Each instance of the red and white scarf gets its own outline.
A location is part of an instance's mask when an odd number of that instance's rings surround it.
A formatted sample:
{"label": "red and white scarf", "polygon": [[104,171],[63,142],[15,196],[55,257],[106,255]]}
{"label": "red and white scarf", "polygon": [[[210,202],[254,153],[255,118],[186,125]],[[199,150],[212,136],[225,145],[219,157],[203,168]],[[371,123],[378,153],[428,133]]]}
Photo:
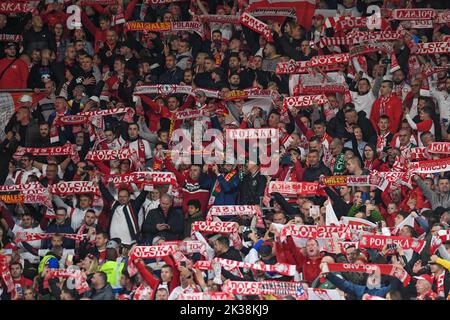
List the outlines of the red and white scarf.
{"label": "red and white scarf", "polygon": [[8,293],[14,291],[15,287],[10,271],[6,258],[4,255],[0,255],[0,275],[6,287]]}
{"label": "red and white scarf", "polygon": [[450,142],[433,142],[429,144],[426,150],[430,153],[441,154],[450,154]]}
{"label": "red and white scarf", "polygon": [[436,18],[437,17],[437,13],[435,9],[420,9],[414,8],[416,9],[396,9],[392,10],[389,18],[395,20],[407,21],[424,20],[432,20]]}
{"label": "red and white scarf", "polygon": [[85,292],[90,290],[89,284],[87,283],[87,279],[85,274],[81,271],[80,270],[66,269],[58,269],[54,270],[50,270],[46,276],[44,281],[48,281],[48,279],[55,278],[75,278],[75,288],[79,294],[81,294]]}
{"label": "red and white scarf", "polygon": [[418,55],[441,54],[446,54],[450,53],[450,43],[448,42],[429,42],[427,43],[418,43],[417,46],[417,51],[414,53]]}
{"label": "red and white scarf", "polygon": [[245,12],[241,15],[240,19],[240,23],[243,25],[260,34],[269,42],[273,42],[272,32],[268,25],[246,12]]}
{"label": "red and white scarf", "polygon": [[198,92],[202,92],[205,93],[206,97],[211,98],[220,98],[219,90],[214,90],[199,88],[195,88],[195,90],[192,86],[184,85],[179,85],[159,84],[157,85],[148,85],[136,86],[133,93],[135,95],[139,95],[156,94],[165,96],[177,93],[178,94],[183,94],[194,95]]}
{"label": "red and white scarf", "polygon": [[137,31],[158,32],[162,32],[175,31],[173,32],[182,31],[190,31],[199,34],[202,39],[206,38],[205,37],[204,26],[202,22],[196,21],[184,21],[162,22],[151,22],[131,21],[126,22],[124,32],[133,31]]}
{"label": "red and white scarf", "polygon": [[123,184],[128,184],[132,183],[142,185],[140,184],[161,185],[165,185],[169,184],[173,186],[177,186],[176,176],[171,172],[167,172],[145,171],[140,171],[127,174],[115,175],[105,175],[104,178],[105,183],[109,184],[110,183],[114,184],[117,186]]}
{"label": "red and white scarf", "polygon": [[296,266],[283,263],[279,263],[272,265],[260,263],[250,263],[238,261],[219,258],[216,258],[211,261],[198,261],[194,266],[194,268],[202,270],[213,270],[213,263],[220,263],[225,269],[229,271],[234,270],[238,268],[249,269],[257,271],[270,272],[275,272],[283,275],[290,276],[294,276],[296,272]]}
{"label": "red and white scarf", "polygon": [[382,275],[389,275],[393,276],[397,278],[402,282],[404,286],[408,285],[410,281],[410,277],[408,273],[403,269],[397,268],[393,265],[387,264],[362,264],[340,263],[329,263],[327,264],[329,272],[360,272],[372,274],[375,270],[379,270]]}
{"label": "red and white scarf", "polygon": [[63,196],[81,194],[93,194],[100,195],[99,187],[95,185],[90,181],[64,181],[56,184],[50,185],[48,188],[51,193],[56,195]]}
{"label": "red and white scarf", "polygon": [[22,1],[24,2],[16,1],[3,1],[1,2],[0,3],[0,13],[23,13],[32,12],[35,10],[36,4],[40,1]]}
{"label": "red and white scarf", "polygon": [[358,245],[361,248],[366,248],[381,249],[385,246],[389,244],[395,244],[402,247],[404,249],[412,249],[417,252],[420,253],[423,249],[426,244],[424,240],[420,240],[412,238],[409,238],[398,236],[370,235],[362,235]]}
{"label": "red and white scarf", "polygon": [[313,182],[293,182],[275,181],[271,181],[266,189],[269,194],[276,192],[278,192],[284,196],[288,196],[295,197],[300,194],[306,196],[312,196],[320,194],[319,188],[319,183]]}
{"label": "red and white scarf", "polygon": [[297,296],[300,292],[305,291],[301,282],[270,281],[250,282],[252,281],[227,281],[222,287],[222,291],[232,294],[244,296],[257,295],[255,296],[269,294],[280,296]]}
{"label": "red and white scarf", "polygon": [[187,292],[183,293],[178,296],[177,300],[234,300],[233,296],[227,293],[223,292],[195,292],[191,293]]}
{"label": "red and white scarf", "polygon": [[[37,233],[21,232],[17,232],[15,235],[15,243],[26,242],[44,240],[52,238],[57,233]],[[82,241],[84,239],[86,235],[84,234],[74,234],[60,233],[58,234],[62,236],[65,238],[78,241]]]}
{"label": "red and white scarf", "polygon": [[0,42],[14,42],[18,43],[22,41],[23,39],[22,35],[14,34],[7,34],[1,33],[0,36]]}
{"label": "red and white scarf", "polygon": [[436,173],[450,171],[450,158],[443,158],[445,159],[429,160],[415,162],[411,162],[408,167],[411,172],[418,173],[425,173],[423,174]]}
{"label": "red and white scarf", "polygon": [[21,158],[25,153],[30,153],[34,156],[71,156],[74,161],[77,162],[79,161],[79,156],[75,145],[71,144],[67,144],[63,146],[52,147],[38,148],[22,147],[18,147],[16,152],[14,153],[13,158],[17,160]]}
{"label": "red and white scarf", "polygon": [[236,25],[240,24],[240,16],[236,15],[202,15],[198,16],[201,21],[205,23],[213,23],[232,24]]}
{"label": "red and white scarf", "polygon": [[128,149],[114,150],[103,150],[89,151],[86,156],[85,159],[91,161],[107,161],[119,159],[118,160],[132,159],[133,155],[135,152],[134,150],[127,148]]}
{"label": "red and white scarf", "polygon": [[327,98],[325,95],[321,94],[322,95],[307,95],[291,97],[285,97],[283,100],[283,108],[290,108],[288,109],[297,108],[306,108],[310,107],[314,105],[320,106],[329,103]]}
{"label": "red and white scarf", "polygon": [[381,177],[377,175],[365,175],[363,176],[328,176],[324,177],[323,185],[326,186],[375,186],[383,191],[387,186],[387,181]]}
{"label": "red and white scarf", "polygon": [[214,216],[242,216],[247,215],[252,216],[256,216],[258,220],[258,223],[263,224],[262,218],[262,214],[261,210],[259,206],[247,205],[226,205],[222,206],[212,206],[209,210],[205,221],[212,221]]}

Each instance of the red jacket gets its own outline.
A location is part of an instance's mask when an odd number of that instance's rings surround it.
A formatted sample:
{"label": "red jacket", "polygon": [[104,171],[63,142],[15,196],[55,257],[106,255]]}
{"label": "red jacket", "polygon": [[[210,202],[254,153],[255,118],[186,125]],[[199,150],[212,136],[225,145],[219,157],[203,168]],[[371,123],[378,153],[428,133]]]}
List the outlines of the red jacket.
{"label": "red jacket", "polygon": [[[394,134],[397,132],[400,127],[401,122],[403,113],[402,102],[399,98],[393,95],[388,98],[384,112],[390,119],[390,126],[389,128],[391,133]],[[382,104],[381,104],[383,97],[381,97],[374,101],[370,116],[370,119],[374,128],[377,128],[377,124],[379,119],[382,114]]]}
{"label": "red jacket", "polygon": [[186,215],[188,210],[188,205],[187,205],[190,200],[197,199],[200,201],[201,208],[201,212],[204,213],[206,212],[210,195],[210,191],[206,189],[203,189],[200,183],[200,180],[193,180],[190,176],[180,172],[175,168],[171,160],[166,158],[164,161],[164,165],[167,169],[169,171],[174,173],[177,179],[178,184],[182,189],[182,209],[184,214]]}
{"label": "red jacket", "polygon": [[321,272],[320,263],[323,256],[322,252],[318,257],[313,258],[304,256],[301,252],[301,248],[297,248],[292,238],[293,237],[288,236],[285,244],[277,242],[275,243],[278,262],[282,263],[295,264],[297,267],[297,271],[301,271],[303,275],[303,280],[307,282],[310,286],[317,277]]}
{"label": "red jacket", "polygon": [[27,89],[27,83],[29,72],[28,66],[23,60],[19,58],[13,64],[13,59],[5,58],[0,60],[0,73],[3,73],[7,66],[8,68],[0,80],[0,89]]}
{"label": "red jacket", "polygon": [[[135,263],[135,265],[145,282],[151,287],[152,291],[152,300],[154,300],[158,287],[161,283],[161,280],[156,278],[151,272],[147,270],[143,262],[142,261]],[[168,283],[169,294],[177,287],[180,285],[180,280],[179,271],[174,262],[171,258],[167,257],[163,257],[163,259],[166,263],[166,264],[171,266],[173,271],[173,275],[172,280]]]}

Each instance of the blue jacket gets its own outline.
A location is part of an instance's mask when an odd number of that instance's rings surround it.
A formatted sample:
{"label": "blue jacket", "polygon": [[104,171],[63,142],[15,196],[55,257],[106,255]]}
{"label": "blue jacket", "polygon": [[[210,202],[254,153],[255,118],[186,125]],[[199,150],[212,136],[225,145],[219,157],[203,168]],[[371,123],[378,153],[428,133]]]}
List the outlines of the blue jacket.
{"label": "blue jacket", "polygon": [[390,290],[392,285],[383,286],[378,289],[369,289],[367,286],[357,285],[349,281],[342,279],[331,273],[327,273],[329,274],[325,277],[338,288],[346,293],[350,293],[356,295],[357,299],[361,300],[363,295],[367,293],[374,296],[385,297]]}
{"label": "blue jacket", "polygon": [[[62,225],[58,225],[54,222],[50,223],[46,229],[46,233],[66,233],[71,234],[75,233],[73,229],[71,228],[69,220],[67,219]],[[75,241],[71,239],[64,238],[63,243],[63,248],[69,249],[73,249],[75,246]],[[50,249],[51,245],[51,241],[49,238],[48,240],[44,240],[43,243],[42,248],[49,249]]]}
{"label": "blue jacket", "polygon": [[221,188],[221,192],[217,195],[215,200],[214,205],[233,205],[237,204],[238,188],[241,182],[237,173],[230,179],[230,181],[226,181],[223,175],[219,175],[217,178]]}

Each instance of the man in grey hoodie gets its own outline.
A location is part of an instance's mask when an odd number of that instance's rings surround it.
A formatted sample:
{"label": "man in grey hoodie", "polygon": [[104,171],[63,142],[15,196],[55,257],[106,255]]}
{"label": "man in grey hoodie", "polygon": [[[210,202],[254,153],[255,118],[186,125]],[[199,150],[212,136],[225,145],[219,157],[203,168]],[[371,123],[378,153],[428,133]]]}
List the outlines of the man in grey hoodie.
{"label": "man in grey hoodie", "polygon": [[450,207],[450,183],[449,178],[445,177],[440,177],[438,181],[437,191],[434,191],[429,188],[418,175],[413,175],[413,178],[416,182],[423,192],[425,196],[430,202],[434,211],[439,206],[446,208]]}

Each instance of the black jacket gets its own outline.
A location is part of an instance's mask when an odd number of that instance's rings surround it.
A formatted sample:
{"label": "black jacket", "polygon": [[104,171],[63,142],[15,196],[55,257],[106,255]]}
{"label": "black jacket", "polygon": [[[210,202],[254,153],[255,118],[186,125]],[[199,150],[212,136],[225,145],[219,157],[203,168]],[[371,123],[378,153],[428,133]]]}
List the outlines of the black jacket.
{"label": "black jacket", "polygon": [[44,27],[41,31],[37,32],[31,29],[24,34],[23,40],[24,48],[27,54],[31,54],[34,49],[42,49],[47,48],[54,52],[56,51],[56,42],[53,34],[46,29]]}
{"label": "black jacket", "polygon": [[329,168],[325,166],[323,162],[321,160],[318,165],[319,166],[313,167],[309,167],[305,170],[303,180],[309,182],[315,182],[319,180],[320,175],[330,176],[332,174]]}
{"label": "black jacket", "polygon": [[[157,236],[162,236],[168,241],[181,240],[183,235],[184,227],[184,218],[181,212],[171,207],[166,217],[164,214],[160,206],[157,208],[152,210],[148,213],[146,218],[143,223],[142,228],[142,235],[145,242],[152,242],[153,238]],[[162,231],[157,230],[156,225],[158,224],[162,224],[165,223],[169,225],[170,229]]]}
{"label": "black jacket", "polygon": [[[148,191],[141,191],[139,195],[135,200],[130,200],[127,207],[128,215],[125,215],[126,220],[128,229],[132,240],[138,240],[138,234],[133,230],[136,229],[139,233],[139,228],[137,215],[141,208],[147,196]],[[102,181],[99,181],[99,188],[103,197],[111,208],[110,213],[108,225],[108,233],[110,232],[111,222],[118,206],[120,206],[119,202],[115,200],[103,183]],[[133,229],[133,223],[136,226]]]}
{"label": "black jacket", "polygon": [[264,194],[265,189],[267,181],[267,179],[258,171],[255,175],[247,174],[244,178],[239,187],[239,203],[245,205],[260,205],[260,199]]}

